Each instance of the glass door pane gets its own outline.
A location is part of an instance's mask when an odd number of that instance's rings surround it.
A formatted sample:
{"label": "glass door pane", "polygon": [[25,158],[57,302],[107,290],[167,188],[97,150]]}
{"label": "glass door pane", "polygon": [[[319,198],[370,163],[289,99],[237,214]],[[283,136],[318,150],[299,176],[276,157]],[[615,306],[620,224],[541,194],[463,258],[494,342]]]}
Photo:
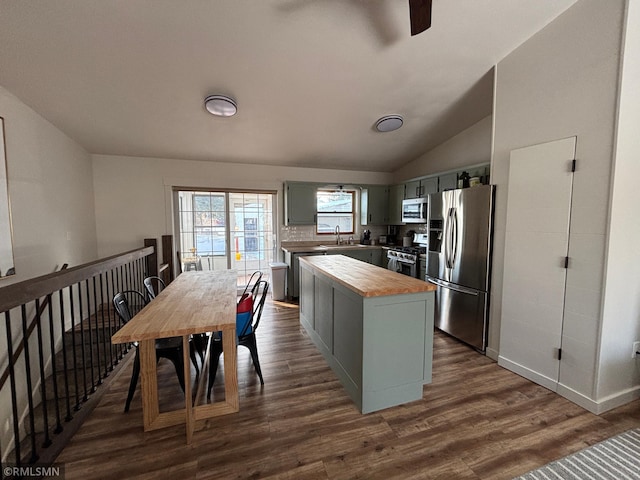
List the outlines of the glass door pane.
{"label": "glass door pane", "polygon": [[233,268],[238,270],[238,286],[243,287],[252,273],[259,269],[268,279],[270,271],[269,263],[273,261],[275,238],[274,232],[273,207],[275,196],[270,193],[260,193],[213,191],[179,191],[177,194],[179,211],[177,217],[179,221],[178,249],[180,253],[182,270],[216,270]]}
{"label": "glass door pane", "polygon": [[274,247],[273,220],[273,195],[260,193],[241,193],[233,192],[229,194],[231,250],[231,267],[238,270],[239,285],[244,285],[253,271],[260,270],[268,277],[270,272],[269,263],[273,261]]}

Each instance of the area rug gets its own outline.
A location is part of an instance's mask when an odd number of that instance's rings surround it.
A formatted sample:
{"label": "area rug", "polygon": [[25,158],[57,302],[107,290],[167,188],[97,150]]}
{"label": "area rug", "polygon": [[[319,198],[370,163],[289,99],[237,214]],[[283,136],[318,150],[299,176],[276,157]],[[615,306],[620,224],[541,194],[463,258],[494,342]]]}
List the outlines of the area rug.
{"label": "area rug", "polygon": [[640,428],[625,432],[580,451],[518,477],[513,480],[583,480],[587,479],[608,480],[640,480]]}

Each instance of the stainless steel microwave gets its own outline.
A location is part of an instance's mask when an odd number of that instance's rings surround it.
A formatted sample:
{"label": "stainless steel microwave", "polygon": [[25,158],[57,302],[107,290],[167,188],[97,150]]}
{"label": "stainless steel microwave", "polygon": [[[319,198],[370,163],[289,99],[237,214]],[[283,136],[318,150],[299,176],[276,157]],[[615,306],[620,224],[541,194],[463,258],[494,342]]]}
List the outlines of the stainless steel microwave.
{"label": "stainless steel microwave", "polygon": [[415,198],[413,199],[405,199],[402,203],[402,222],[407,223],[426,223],[428,211],[427,206],[427,198]]}

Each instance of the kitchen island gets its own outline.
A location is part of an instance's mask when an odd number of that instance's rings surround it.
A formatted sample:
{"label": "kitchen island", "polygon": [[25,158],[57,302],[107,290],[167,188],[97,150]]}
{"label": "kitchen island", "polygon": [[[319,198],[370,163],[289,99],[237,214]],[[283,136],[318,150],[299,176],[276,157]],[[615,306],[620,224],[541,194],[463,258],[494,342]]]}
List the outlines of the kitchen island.
{"label": "kitchen island", "polygon": [[288,264],[289,268],[287,287],[287,295],[291,298],[299,298],[299,263],[298,259],[303,256],[322,255],[333,255],[338,254],[350,257],[376,265],[386,266],[386,255],[383,262],[381,246],[354,244],[347,243],[341,244],[318,244],[314,242],[283,242],[282,247],[284,255],[284,261]]}
{"label": "kitchen island", "polygon": [[423,386],[431,382],[433,341],[434,297],[435,286],[424,281],[394,272],[342,255],[300,257],[300,322],[338,377],[351,398],[363,414],[421,399]]}

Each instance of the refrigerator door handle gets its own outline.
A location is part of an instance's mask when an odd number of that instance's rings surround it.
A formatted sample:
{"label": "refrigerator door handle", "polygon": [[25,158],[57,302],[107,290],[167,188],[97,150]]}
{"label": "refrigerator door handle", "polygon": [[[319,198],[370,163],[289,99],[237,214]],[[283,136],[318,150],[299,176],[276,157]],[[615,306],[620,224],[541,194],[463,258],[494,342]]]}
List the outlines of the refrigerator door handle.
{"label": "refrigerator door handle", "polygon": [[448,213],[444,220],[443,236],[443,240],[442,245],[443,243],[444,257],[445,267],[449,269],[448,245],[448,236],[449,220]]}
{"label": "refrigerator door handle", "polygon": [[477,296],[479,295],[479,291],[456,285],[431,277],[426,277],[427,282],[434,284],[441,287],[446,288],[462,293]]}
{"label": "refrigerator door handle", "polygon": [[451,247],[452,252],[450,262],[450,268],[454,268],[457,260],[458,234],[458,221],[457,210],[454,208],[452,208],[452,212],[451,241],[452,249]]}
{"label": "refrigerator door handle", "polygon": [[451,241],[452,237],[452,220],[453,222],[452,214],[454,209],[450,208],[447,216],[445,230],[445,257],[446,267],[450,269],[453,268],[451,255],[452,245]]}

